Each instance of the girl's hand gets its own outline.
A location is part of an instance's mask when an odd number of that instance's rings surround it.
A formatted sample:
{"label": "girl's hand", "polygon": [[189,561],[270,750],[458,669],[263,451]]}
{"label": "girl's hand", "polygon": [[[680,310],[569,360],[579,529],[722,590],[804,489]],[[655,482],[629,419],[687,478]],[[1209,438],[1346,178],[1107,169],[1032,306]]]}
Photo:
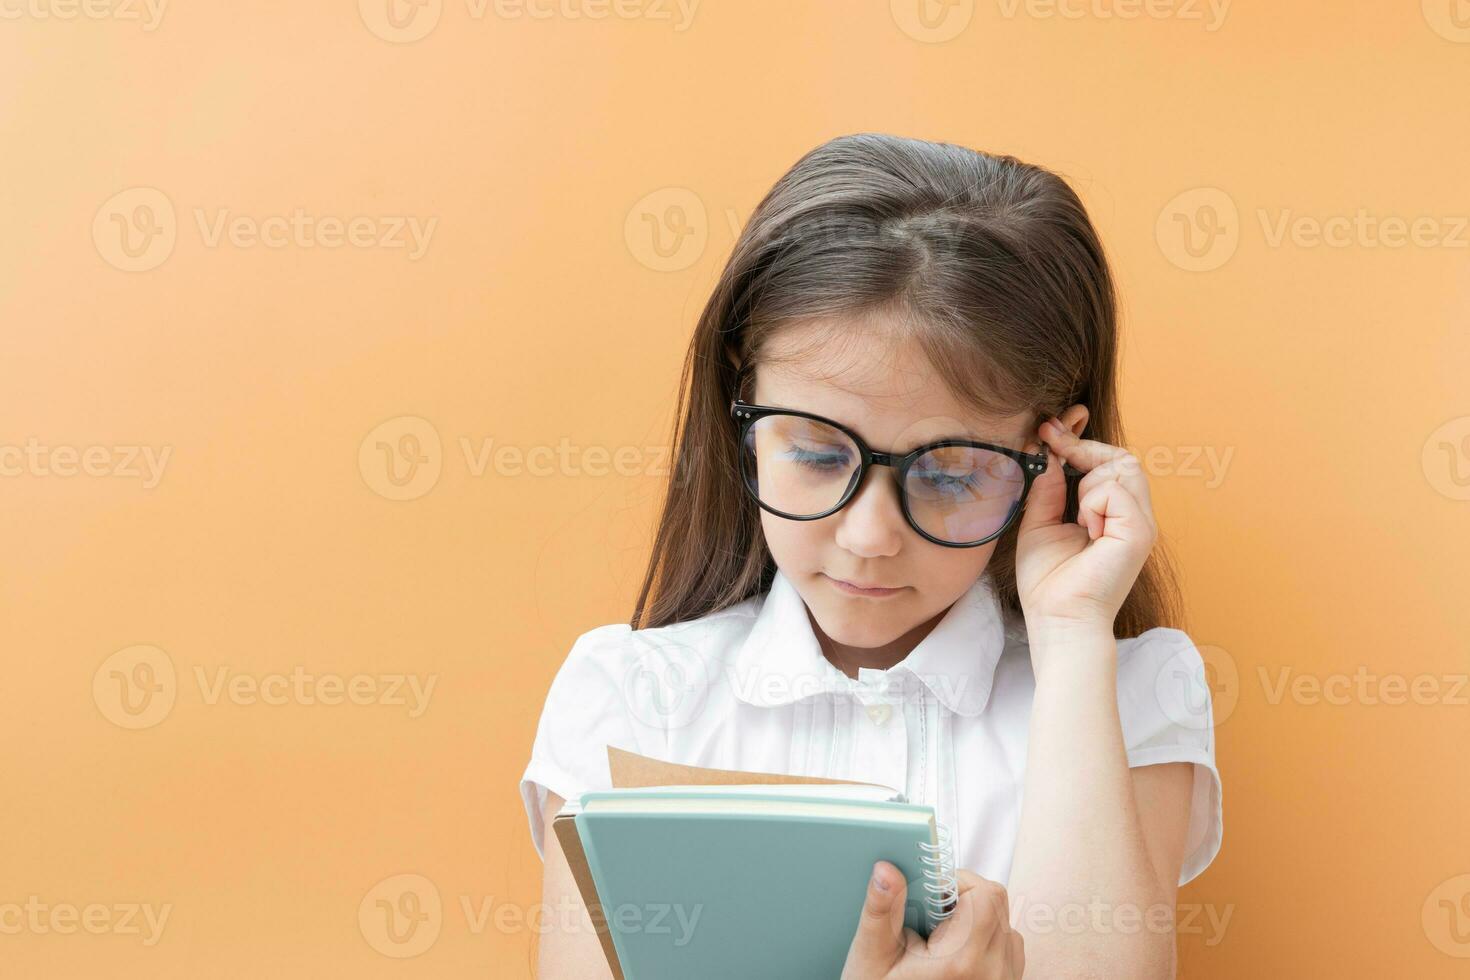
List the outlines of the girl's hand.
{"label": "girl's hand", "polygon": [[[1125,449],[1078,437],[1054,420],[1040,426],[1040,434],[1055,456],[1032,487],[1017,536],[1016,583],[1030,633],[1100,631],[1110,637],[1118,613],[1158,536],[1147,479],[1137,458]],[[1079,509],[1076,523],[1062,523],[1066,494],[1063,462],[1085,473],[1078,490]]]}
{"label": "girl's hand", "polygon": [[927,941],[903,924],[907,882],[897,867],[886,861],[876,862],[858,926],[840,980],[916,980],[961,977],[983,980],[1020,980],[1025,966],[1022,936],[1011,929],[1006,889],[965,869],[958,870],[958,896],[953,913],[933,931]]}

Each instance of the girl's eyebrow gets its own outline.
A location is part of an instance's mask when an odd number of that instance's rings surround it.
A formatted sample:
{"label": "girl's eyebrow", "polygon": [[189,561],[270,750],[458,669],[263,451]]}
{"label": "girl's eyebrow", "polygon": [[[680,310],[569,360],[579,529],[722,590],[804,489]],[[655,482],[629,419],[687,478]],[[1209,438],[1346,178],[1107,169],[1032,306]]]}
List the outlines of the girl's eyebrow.
{"label": "girl's eyebrow", "polygon": [[[1009,446],[1007,439],[1001,436],[984,433],[986,432],[937,435],[916,441],[907,449],[900,451],[896,449],[885,450],[878,447],[854,425],[841,419],[811,410],[770,403],[770,407],[806,412],[831,422],[835,422],[856,433],[875,451],[884,451],[900,454],[910,452],[914,448],[939,442],[953,440],[989,443],[993,445]],[[1025,436],[1022,441],[1024,449]]]}

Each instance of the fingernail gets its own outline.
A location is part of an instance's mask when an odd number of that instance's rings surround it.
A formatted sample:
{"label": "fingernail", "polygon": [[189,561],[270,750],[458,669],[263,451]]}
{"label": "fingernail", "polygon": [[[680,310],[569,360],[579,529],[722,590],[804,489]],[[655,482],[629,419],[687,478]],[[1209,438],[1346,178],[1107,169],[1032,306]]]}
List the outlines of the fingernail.
{"label": "fingernail", "polygon": [[875,867],[872,879],[873,885],[878,892],[886,893],[890,891],[888,883],[879,873]]}

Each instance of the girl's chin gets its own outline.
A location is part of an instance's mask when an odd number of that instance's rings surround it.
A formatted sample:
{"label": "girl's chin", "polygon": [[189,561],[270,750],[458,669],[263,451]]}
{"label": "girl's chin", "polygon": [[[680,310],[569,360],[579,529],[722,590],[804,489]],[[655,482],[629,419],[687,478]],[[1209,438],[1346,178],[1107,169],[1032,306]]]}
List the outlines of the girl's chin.
{"label": "girl's chin", "polygon": [[857,648],[877,648],[891,643],[913,627],[896,621],[891,614],[873,612],[869,615],[862,615],[867,610],[829,609],[826,616],[817,614],[816,618],[824,633],[829,639],[843,646]]}

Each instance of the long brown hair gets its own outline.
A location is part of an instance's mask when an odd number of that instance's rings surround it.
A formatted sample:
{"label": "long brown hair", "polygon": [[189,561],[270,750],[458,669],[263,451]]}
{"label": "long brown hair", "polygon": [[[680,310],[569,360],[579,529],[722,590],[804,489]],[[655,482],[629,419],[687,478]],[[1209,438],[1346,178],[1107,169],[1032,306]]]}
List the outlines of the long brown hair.
{"label": "long brown hair", "polygon": [[[1081,437],[1121,446],[1125,442],[1116,393],[1117,315],[1114,287],[1101,244],[1079,198],[1061,177],[1039,166],[946,143],[866,133],[837,137],[809,151],[772,187],[745,225],[700,317],[684,363],[673,439],[674,465],[645,577],[629,626],[639,629],[686,621],[727,607],[768,589],[776,570],[761,530],[758,508],[742,488],[730,403],[755,365],[770,358],[764,341],[784,322],[881,313],[917,342],[956,397],[993,416],[1033,412],[1038,422],[1074,403],[1086,404],[1090,416]],[[1161,535],[1114,622],[1115,637],[1182,622],[1179,588]],[[1018,521],[999,540],[988,566],[1006,609],[1020,612],[1014,573]],[[1076,479],[1069,482],[1064,520],[1076,519]]]}

